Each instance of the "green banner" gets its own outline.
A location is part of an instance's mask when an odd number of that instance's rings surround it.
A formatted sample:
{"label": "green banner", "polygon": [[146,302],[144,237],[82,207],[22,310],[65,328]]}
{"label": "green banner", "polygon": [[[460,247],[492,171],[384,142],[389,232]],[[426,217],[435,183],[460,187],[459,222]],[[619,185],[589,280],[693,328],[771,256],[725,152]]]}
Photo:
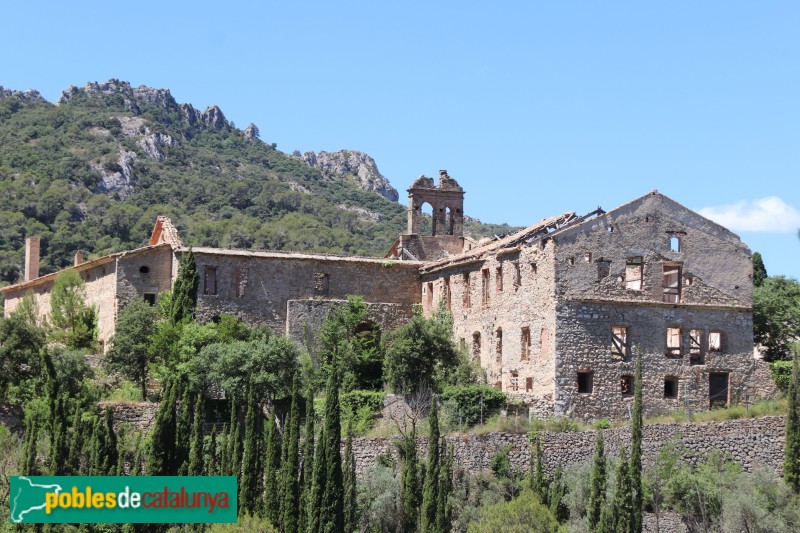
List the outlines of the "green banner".
{"label": "green banner", "polygon": [[12,476],[10,482],[10,522],[15,523],[235,523],[237,518],[237,477],[231,476]]}

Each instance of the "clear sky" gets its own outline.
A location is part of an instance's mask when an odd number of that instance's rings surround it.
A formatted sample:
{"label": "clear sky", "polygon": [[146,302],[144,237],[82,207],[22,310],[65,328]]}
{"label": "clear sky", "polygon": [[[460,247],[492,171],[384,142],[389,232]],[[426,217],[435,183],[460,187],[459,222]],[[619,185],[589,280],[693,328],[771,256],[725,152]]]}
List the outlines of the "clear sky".
{"label": "clear sky", "polygon": [[54,101],[66,86],[117,78],[139,85],[170,89],[177,100],[203,108],[216,103],[240,128],[255,122],[264,140],[285,151],[354,149],[369,153],[402,196],[415,177],[445,169],[467,190],[465,212],[486,221],[525,225],[570,209],[582,214],[599,206],[610,209],[654,189],[725,224],[763,255],[769,273],[800,277],[800,186],[800,2],[699,2],[435,2],[183,2],[167,1],[103,2],[9,2],[0,13],[4,51],[0,60],[0,85],[19,90],[35,88]]}

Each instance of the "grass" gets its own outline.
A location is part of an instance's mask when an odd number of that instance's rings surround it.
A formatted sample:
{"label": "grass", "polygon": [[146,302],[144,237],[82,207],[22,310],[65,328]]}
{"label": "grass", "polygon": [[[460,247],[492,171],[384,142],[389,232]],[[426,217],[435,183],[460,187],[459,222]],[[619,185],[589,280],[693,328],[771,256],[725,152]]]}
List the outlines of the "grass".
{"label": "grass", "polygon": [[142,402],[140,386],[129,380],[121,380],[114,388],[108,389],[107,388],[101,399],[103,401],[134,402]]}
{"label": "grass", "polygon": [[749,406],[738,404],[727,407],[708,411],[688,412],[684,409],[679,410],[663,415],[645,419],[645,424],[700,422],[719,422],[727,420],[754,418],[776,415],[786,415],[788,407],[786,398],[778,400],[763,400]]}

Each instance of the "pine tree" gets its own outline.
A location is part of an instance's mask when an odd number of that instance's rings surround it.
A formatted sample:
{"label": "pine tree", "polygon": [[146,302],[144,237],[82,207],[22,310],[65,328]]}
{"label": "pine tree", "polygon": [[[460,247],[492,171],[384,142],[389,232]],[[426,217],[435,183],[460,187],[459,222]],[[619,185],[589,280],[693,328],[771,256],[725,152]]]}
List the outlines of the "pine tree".
{"label": "pine tree", "polygon": [[327,384],[326,391],[325,416],[321,445],[325,450],[325,456],[327,461],[325,465],[325,484],[322,499],[320,526],[320,533],[338,533],[344,528],[342,463],[341,452],[341,428],[339,390],[339,377],[342,372],[338,369],[334,369]]}
{"label": "pine tree", "polygon": [[187,475],[189,466],[189,452],[191,436],[191,416],[193,404],[193,396],[189,391],[188,386],[184,385],[181,397],[181,406],[176,423],[175,463],[179,475]]}
{"label": "pine tree", "polygon": [[403,533],[411,533],[416,531],[418,520],[419,497],[417,457],[415,438],[415,432],[412,428],[412,432],[404,437],[401,444],[402,461],[401,474],[401,505]]}
{"label": "pine tree", "polygon": [[[247,410],[245,421],[245,429],[244,452],[242,464],[242,475],[240,479],[240,511],[251,515],[255,513],[258,505],[258,500],[261,493],[259,485],[261,474],[258,464],[259,442],[258,443],[257,412],[261,409],[255,400],[255,392],[254,387],[250,386],[248,395]],[[271,523],[277,523],[270,516]],[[268,485],[267,490],[273,488]]]}
{"label": "pine tree", "polygon": [[194,417],[193,415],[191,442],[190,446],[189,459],[188,475],[193,476],[201,476],[204,472],[204,437],[203,432],[205,419],[204,418],[204,398],[202,394],[195,395]]}
{"label": "pine tree", "polygon": [[437,507],[437,531],[444,533],[450,532],[452,519],[452,505],[450,501],[450,496],[452,492],[453,467],[454,457],[454,446],[451,444],[445,454],[445,458],[441,465],[440,472]]}
{"label": "pine tree", "polygon": [[151,436],[151,444],[148,458],[147,475],[156,476],[173,475],[178,471],[174,463],[176,439],[175,435],[176,429],[175,404],[177,391],[177,385],[173,380],[165,385],[165,391],[157,412]]}
{"label": "pine tree", "polygon": [[800,404],[800,378],[798,370],[798,352],[796,349],[793,356],[793,370],[788,393],[788,410],[786,422],[785,455],[783,470],[783,476],[786,483],[792,488],[795,493],[800,493]]}
{"label": "pine tree", "polygon": [[548,505],[548,481],[544,470],[543,461],[543,454],[541,442],[541,437],[537,432],[533,432],[531,436],[531,454],[529,466],[529,483],[532,490],[539,498],[543,505]]}
{"label": "pine tree", "polygon": [[439,446],[439,431],[437,402],[434,397],[431,403],[431,407],[429,416],[430,432],[430,436],[428,440],[427,461],[425,477],[423,488],[421,519],[421,529],[423,533],[436,532],[436,519],[438,498],[437,496],[439,480],[440,461]]}
{"label": "pine tree", "polygon": [[282,445],[280,431],[276,421],[275,412],[271,413],[267,423],[266,448],[266,454],[264,466],[264,507],[265,515],[273,525],[280,525],[280,499],[279,499],[281,480],[279,476],[280,470],[281,447]]}
{"label": "pine tree", "polygon": [[634,402],[631,435],[631,452],[629,474],[633,496],[632,505],[631,533],[641,533],[643,522],[643,514],[642,461],[643,415],[643,380],[642,357],[641,351],[637,349],[637,360],[634,384]]}
{"label": "pine tree", "polygon": [[284,533],[298,533],[298,521],[300,489],[298,484],[299,466],[300,409],[300,397],[298,389],[298,377],[296,373],[293,380],[292,397],[289,418],[287,422],[288,445],[283,448],[287,449],[283,475],[284,499],[282,508]]}
{"label": "pine tree", "polygon": [[306,414],[305,437],[303,452],[303,460],[300,469],[300,477],[299,484],[300,488],[299,507],[299,516],[298,531],[304,533],[308,530],[309,518],[311,511],[313,475],[315,443],[315,430],[314,395],[312,389],[309,387],[306,403]]}
{"label": "pine tree", "polygon": [[196,305],[199,282],[199,277],[193,252],[190,248],[186,253],[182,254],[178,275],[174,283],[172,297],[170,302],[169,317],[172,324],[176,324],[186,319],[192,319]]}
{"label": "pine tree", "polygon": [[343,471],[343,481],[344,499],[343,503],[344,515],[344,533],[352,533],[356,531],[358,526],[357,509],[356,464],[353,449],[352,416],[348,420]]}
{"label": "pine tree", "polygon": [[590,530],[592,531],[599,527],[602,509],[605,507],[606,495],[606,462],[604,454],[604,441],[602,431],[598,431],[590,480],[590,491],[589,500],[587,508],[587,518]]}

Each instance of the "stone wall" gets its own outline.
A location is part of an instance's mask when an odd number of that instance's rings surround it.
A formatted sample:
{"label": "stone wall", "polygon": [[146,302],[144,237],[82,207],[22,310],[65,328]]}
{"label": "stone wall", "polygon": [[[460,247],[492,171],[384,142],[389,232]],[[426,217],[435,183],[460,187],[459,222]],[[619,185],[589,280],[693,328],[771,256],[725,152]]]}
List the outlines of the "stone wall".
{"label": "stone wall", "polygon": [[125,424],[130,425],[132,429],[148,432],[152,427],[159,404],[150,402],[98,402],[98,408],[101,413],[108,408],[112,408],[114,429],[118,430],[121,425]]}
{"label": "stone wall", "polygon": [[174,257],[172,249],[167,243],[156,247],[137,250],[121,254],[117,261],[117,306],[120,311],[132,300],[144,297],[145,294],[152,294],[156,299],[159,293],[171,290],[173,278],[173,269],[177,261]]}

